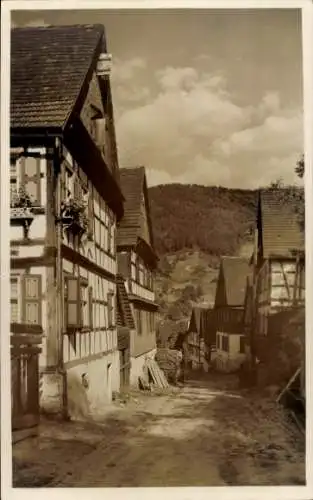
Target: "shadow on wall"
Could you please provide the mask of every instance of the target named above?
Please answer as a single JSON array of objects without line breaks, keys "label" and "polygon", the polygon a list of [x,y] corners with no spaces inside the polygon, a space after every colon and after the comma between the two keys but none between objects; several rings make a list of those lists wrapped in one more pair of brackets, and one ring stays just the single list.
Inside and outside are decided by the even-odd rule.
[{"label": "shadow on wall", "polygon": [[69,416],[75,419],[90,417],[90,406],[87,393],[88,389],[87,385],[84,381],[84,377],[79,374],[75,373],[68,372],[67,375],[68,401],[68,406]]}]

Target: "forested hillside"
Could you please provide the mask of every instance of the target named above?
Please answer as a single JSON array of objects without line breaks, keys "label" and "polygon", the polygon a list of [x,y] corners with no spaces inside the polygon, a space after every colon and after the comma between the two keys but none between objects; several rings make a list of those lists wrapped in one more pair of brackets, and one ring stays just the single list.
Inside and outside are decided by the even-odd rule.
[{"label": "forested hillside", "polygon": [[255,218],[256,200],[256,191],[248,190],[231,189],[220,187],[208,187],[196,185],[169,184],[149,188],[152,221],[157,253],[161,256],[185,249],[197,249],[210,255],[234,255],[249,234]]}]

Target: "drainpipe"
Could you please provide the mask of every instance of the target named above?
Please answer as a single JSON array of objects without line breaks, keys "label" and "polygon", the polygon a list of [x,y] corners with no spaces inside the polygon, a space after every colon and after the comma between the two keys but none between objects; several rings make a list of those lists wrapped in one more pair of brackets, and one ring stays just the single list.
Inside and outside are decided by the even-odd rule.
[{"label": "drainpipe", "polygon": [[68,418],[67,386],[66,373],[63,364],[63,316],[64,290],[62,284],[62,258],[61,254],[62,236],[61,205],[61,166],[62,162],[61,147],[62,142],[57,138],[55,143],[56,153],[56,160],[55,158],[56,168],[55,172],[56,176],[56,210],[55,214],[56,228],[56,246],[57,250],[56,257],[56,281],[57,303],[56,328],[57,338],[57,371],[62,377],[62,417],[66,419]]}]

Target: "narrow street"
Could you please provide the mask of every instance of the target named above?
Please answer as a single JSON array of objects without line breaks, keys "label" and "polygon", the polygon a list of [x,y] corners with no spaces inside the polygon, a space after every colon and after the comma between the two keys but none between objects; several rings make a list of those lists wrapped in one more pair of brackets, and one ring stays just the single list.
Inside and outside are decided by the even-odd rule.
[{"label": "narrow street", "polygon": [[[42,486],[56,487],[127,487],[249,485],[295,485],[304,483],[304,451],[298,431],[285,419],[281,411],[270,401],[244,395],[233,389],[233,378],[223,377],[214,381],[189,381],[184,387],[165,395],[139,393],[131,396],[127,403],[117,404],[101,424],[74,423],[54,424],[56,428],[44,438],[18,444],[14,451],[15,471],[15,486],[32,486],[32,479],[40,482],[40,475],[48,477]],[[76,433],[70,443],[68,436],[70,432]]]}]

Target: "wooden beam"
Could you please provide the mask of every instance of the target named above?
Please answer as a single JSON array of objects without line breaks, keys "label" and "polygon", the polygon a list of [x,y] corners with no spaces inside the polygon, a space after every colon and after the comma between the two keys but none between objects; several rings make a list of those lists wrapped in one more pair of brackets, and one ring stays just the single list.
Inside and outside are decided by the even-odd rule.
[{"label": "wooden beam", "polygon": [[66,245],[62,244],[61,247],[61,257],[88,270],[89,271],[110,281],[115,283],[116,279],[116,275],[100,266]]}]

